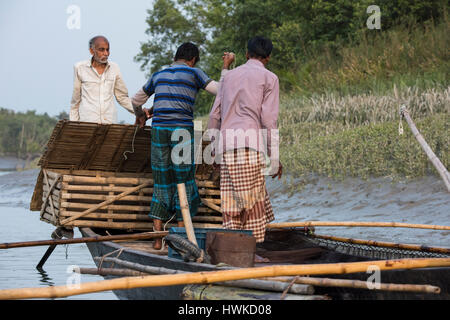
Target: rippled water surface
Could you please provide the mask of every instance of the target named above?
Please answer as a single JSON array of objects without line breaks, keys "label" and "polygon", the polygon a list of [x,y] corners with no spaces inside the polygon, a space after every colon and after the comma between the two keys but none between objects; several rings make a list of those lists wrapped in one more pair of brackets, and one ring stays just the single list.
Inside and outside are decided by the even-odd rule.
[{"label": "rippled water surface", "polygon": [[[314,220],[327,221],[362,221],[401,222],[423,224],[450,225],[450,197],[439,177],[429,177],[406,183],[399,182],[393,183],[387,179],[373,179],[369,181],[362,181],[358,179],[346,179],[343,183],[321,178],[307,184],[300,192],[293,192],[288,183],[296,185],[300,181],[277,180],[267,179],[267,186],[274,209],[277,222]],[[85,244],[73,244],[69,246],[58,246],[45,264],[45,272],[38,272],[35,267],[48,247],[35,247],[0,250],[0,289],[27,287],[38,287],[56,285],[65,285],[69,277],[68,268],[73,265],[84,267],[96,267]],[[39,220],[39,212],[30,212],[29,206],[39,170],[18,171],[4,171],[16,169],[14,159],[0,159],[0,243],[49,239],[55,227]],[[450,232],[443,231],[397,228],[379,228],[321,227],[316,229],[316,233],[383,241],[419,244],[433,246],[450,247]],[[71,297],[66,299],[118,299],[111,291]],[[81,275],[81,282],[103,280],[101,276]],[[74,237],[82,237],[77,229]]]}]

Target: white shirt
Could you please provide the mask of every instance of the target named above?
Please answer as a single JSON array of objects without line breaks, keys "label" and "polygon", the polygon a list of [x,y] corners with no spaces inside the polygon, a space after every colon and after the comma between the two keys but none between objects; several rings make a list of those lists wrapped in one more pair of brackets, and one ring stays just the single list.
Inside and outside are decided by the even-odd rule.
[{"label": "white shirt", "polygon": [[117,110],[114,104],[114,96],[120,105],[130,112],[134,114],[133,108],[129,97],[127,88],[122,78],[119,66],[113,62],[108,62],[104,72],[100,75],[92,65],[90,59],[76,63],[74,66],[74,83],[70,111],[70,121],[76,121],[102,123],[108,124],[117,122]]}]

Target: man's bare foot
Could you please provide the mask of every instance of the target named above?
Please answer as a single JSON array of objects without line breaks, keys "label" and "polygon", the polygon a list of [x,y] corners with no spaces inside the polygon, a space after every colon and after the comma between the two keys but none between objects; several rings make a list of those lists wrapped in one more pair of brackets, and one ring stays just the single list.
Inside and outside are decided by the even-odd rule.
[{"label": "man's bare foot", "polygon": [[257,263],[266,263],[271,261],[267,258],[265,258],[255,254],[254,262]]},{"label": "man's bare foot", "polygon": [[153,249],[158,250],[160,250],[162,246],[162,239],[155,239],[153,246]]},{"label": "man's bare foot", "polygon": [[[154,229],[154,231],[162,231],[162,221],[158,219],[153,219]],[[160,238],[156,239],[155,240],[153,246],[154,249],[156,250],[160,250],[162,246],[162,239]]]}]

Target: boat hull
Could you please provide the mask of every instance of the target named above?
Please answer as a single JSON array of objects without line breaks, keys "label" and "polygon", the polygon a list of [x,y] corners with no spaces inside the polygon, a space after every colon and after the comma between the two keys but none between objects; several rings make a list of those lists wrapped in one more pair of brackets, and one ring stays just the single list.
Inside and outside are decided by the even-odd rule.
[{"label": "boat hull", "polygon": [[[441,294],[404,292],[335,287],[314,287],[316,297],[324,296],[337,300],[429,300],[450,300],[450,268],[444,267],[442,268],[427,268],[408,270],[396,270],[382,271],[378,279],[383,283],[412,284],[420,284],[438,286],[441,290]],[[102,257],[106,255],[139,264],[189,272],[212,271],[222,270],[213,265],[191,262],[187,263],[181,260],[134,249],[126,248],[119,243],[107,242],[93,242],[87,244],[92,257]],[[190,290],[196,286],[175,285],[162,287],[150,287],[112,291],[119,299],[134,300],[174,300],[187,299],[185,293],[186,289]],[[311,258],[304,263],[333,263],[330,259],[336,259],[334,263],[372,260],[367,258],[348,255],[336,252],[328,252],[319,257]],[[238,290],[220,299],[253,299],[272,300],[281,298],[281,292],[257,294],[240,293]],[[327,278],[348,279],[366,281],[373,284],[374,272],[363,273],[332,275],[323,276]],[[91,228],[79,228],[84,237],[90,237],[98,235]],[[109,263],[103,263],[102,267],[109,268],[113,267],[120,268]],[[95,259],[96,266],[100,267],[101,262]],[[116,278],[113,276],[103,276],[107,279]],[[308,297],[297,296],[303,300]],[[205,293],[204,299],[208,299]]]}]

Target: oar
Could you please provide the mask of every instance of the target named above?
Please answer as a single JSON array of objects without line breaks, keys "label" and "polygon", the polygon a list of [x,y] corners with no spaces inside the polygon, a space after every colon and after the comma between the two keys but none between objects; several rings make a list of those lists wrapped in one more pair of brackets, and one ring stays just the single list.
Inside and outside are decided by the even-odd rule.
[{"label": "oar", "polygon": [[49,257],[55,249],[57,245],[56,244],[54,245],[50,245],[44,255],[41,259],[37,266],[36,265],[36,269],[41,270],[43,270],[43,266]]},{"label": "oar", "polygon": [[102,236],[88,237],[69,239],[46,240],[30,241],[26,242],[4,243],[0,244],[0,249],[5,249],[25,247],[40,246],[48,245],[53,246],[61,244],[70,244],[81,243],[98,242],[118,240],[126,240],[149,239],[163,237],[167,235],[169,231],[161,231],[157,232],[150,232],[138,233],[134,234]]},{"label": "oar", "polygon": [[[43,267],[45,263],[55,249],[57,245],[58,244],[53,244],[48,247],[48,248],[36,267],[37,270],[43,271]],[[64,237],[64,233],[62,228],[56,228],[52,233],[51,235],[52,239],[56,240],[60,240]],[[66,233],[66,237],[68,237],[72,238],[73,236],[73,230],[71,230],[71,232],[68,236]]]}]

